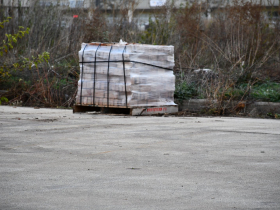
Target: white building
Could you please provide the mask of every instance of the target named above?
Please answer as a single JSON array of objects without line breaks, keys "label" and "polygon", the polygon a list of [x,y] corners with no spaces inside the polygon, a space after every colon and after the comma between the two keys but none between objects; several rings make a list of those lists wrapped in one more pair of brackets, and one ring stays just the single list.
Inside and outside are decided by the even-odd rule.
[{"label": "white building", "polygon": [[[162,6],[169,2],[169,0],[36,0],[0,0],[0,6],[18,6],[27,7],[37,2],[41,5],[45,5],[47,6],[52,4],[57,5],[64,6],[72,8],[80,8],[99,7],[102,9],[111,9],[122,4],[130,4],[135,2],[135,9],[140,9],[144,10],[148,9],[152,9],[158,6]],[[183,6],[187,4],[191,4],[195,2],[200,3],[207,4],[210,8],[221,7],[233,4],[233,0],[174,0],[176,7]],[[260,3],[265,6],[279,6],[280,0],[245,0],[244,2]]]},{"label": "white building", "polygon": [[[9,8],[30,7],[36,3],[41,6],[49,6],[53,5],[58,6],[62,9],[74,10],[79,8],[85,10],[92,8],[97,8],[104,12],[108,15],[109,22],[114,12],[125,8],[128,12],[128,22],[132,22],[134,18],[138,20],[137,24],[143,29],[149,22],[149,17],[152,12],[156,9],[169,3],[172,0],[0,0],[0,6],[3,7]],[[204,15],[208,18],[211,18],[211,13],[217,9],[225,7],[227,5],[232,5],[234,1],[232,0],[174,0],[174,6],[178,8],[190,5],[196,2],[203,5],[205,11]],[[280,0],[244,0],[244,2],[248,2],[259,3],[266,7],[280,7]],[[278,16],[278,13],[275,13],[274,16]]]}]

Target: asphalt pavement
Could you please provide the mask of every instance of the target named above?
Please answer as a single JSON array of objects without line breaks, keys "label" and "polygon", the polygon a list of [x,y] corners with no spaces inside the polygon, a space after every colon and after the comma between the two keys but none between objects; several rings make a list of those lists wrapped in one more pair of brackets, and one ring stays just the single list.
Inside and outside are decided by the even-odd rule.
[{"label": "asphalt pavement", "polygon": [[211,210],[243,209],[256,210],[266,209],[275,210],[280,210],[280,120],[219,117],[159,117],[112,115],[105,115],[93,113],[81,114],[73,114],[72,110],[60,109],[40,109],[6,106],[0,106],[0,210],[7,210],[93,210],[121,209],[134,210],[206,209]]}]

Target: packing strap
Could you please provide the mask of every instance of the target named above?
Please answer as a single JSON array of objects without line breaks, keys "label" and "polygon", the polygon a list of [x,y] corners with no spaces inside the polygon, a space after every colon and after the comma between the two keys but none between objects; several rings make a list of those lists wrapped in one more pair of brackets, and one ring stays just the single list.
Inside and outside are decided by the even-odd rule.
[{"label": "packing strap", "polygon": [[95,54],[94,69],[94,76],[93,91],[93,105],[95,105],[95,91],[96,87],[95,89],[96,83],[96,62],[97,52],[100,47],[101,49],[101,43],[100,43],[97,48]]},{"label": "packing strap", "polygon": [[83,83],[83,79],[84,67],[83,69],[84,65],[83,66],[84,62],[84,52],[86,48],[88,45],[86,44],[83,50],[82,57],[82,62],[79,62],[82,64],[81,73],[81,84],[80,99],[80,104],[82,104],[82,95]]}]

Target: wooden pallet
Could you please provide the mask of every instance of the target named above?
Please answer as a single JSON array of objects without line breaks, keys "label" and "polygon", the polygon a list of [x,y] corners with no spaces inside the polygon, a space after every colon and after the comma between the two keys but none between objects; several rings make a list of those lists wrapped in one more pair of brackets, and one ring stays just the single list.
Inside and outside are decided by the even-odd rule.
[{"label": "wooden pallet", "polygon": [[94,111],[99,112],[106,114],[125,114],[134,116],[147,115],[163,114],[167,113],[169,114],[178,112],[178,106],[176,105],[172,106],[168,106],[148,107],[128,107],[130,108],[122,107],[111,107],[113,106],[107,107],[92,106],[74,105],[73,109],[73,113],[82,113]]}]

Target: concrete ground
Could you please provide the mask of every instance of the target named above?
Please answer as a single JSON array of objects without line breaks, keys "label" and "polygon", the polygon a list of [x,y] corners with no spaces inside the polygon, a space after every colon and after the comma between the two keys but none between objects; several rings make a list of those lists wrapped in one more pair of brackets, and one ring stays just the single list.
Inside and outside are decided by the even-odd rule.
[{"label": "concrete ground", "polygon": [[160,209],[211,209],[215,210],[236,209],[275,209],[280,210],[280,120],[237,118],[226,118],[212,117],[206,118],[184,117],[140,117],[88,114],[72,114],[72,110],[41,109],[0,106],[0,210],[40,210],[105,209]]}]

